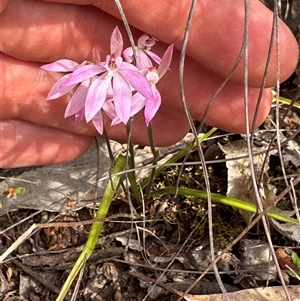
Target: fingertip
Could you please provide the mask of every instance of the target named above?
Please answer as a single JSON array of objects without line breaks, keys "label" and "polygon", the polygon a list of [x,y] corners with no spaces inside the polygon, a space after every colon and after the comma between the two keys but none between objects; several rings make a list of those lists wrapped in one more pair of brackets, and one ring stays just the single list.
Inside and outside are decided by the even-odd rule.
[{"label": "fingertip", "polygon": [[0,133],[1,137],[0,150],[0,168],[12,168],[26,166],[32,166],[54,164],[71,161],[81,156],[90,146],[93,138],[88,136],[73,134],[51,128],[17,120],[0,121]]},{"label": "fingertip", "polygon": [[[217,106],[214,106],[214,113],[209,115],[206,121],[206,124],[217,127],[222,130],[227,132],[240,133],[247,133],[246,118],[245,101],[242,95],[234,97],[229,101],[223,103],[219,102]],[[256,88],[249,88],[248,101],[248,113],[249,127],[250,131],[259,127],[266,119],[270,111],[271,106],[272,102],[272,94],[271,89],[265,89],[262,94],[259,100],[260,90]],[[253,121],[255,123],[253,126]]]},{"label": "fingertip", "polygon": [[[194,57],[198,56],[198,60],[205,66],[217,74],[225,78],[237,63],[240,52],[243,51],[242,57],[230,79],[231,80],[241,84],[244,80],[245,68],[244,62],[245,52],[242,47],[247,47],[248,53],[248,82],[250,86],[256,87],[260,87],[264,79],[265,70],[268,63],[265,87],[271,87],[275,85],[278,75],[281,82],[288,78],[295,69],[299,58],[298,48],[298,44],[294,36],[288,27],[282,20],[278,19],[278,34],[273,26],[274,13],[257,0],[249,2],[249,12],[248,44],[244,46],[243,44],[245,36],[245,5],[244,0],[235,0],[233,5],[220,5],[219,1],[210,1],[206,9],[215,13],[203,15],[202,21],[195,21],[194,28],[191,34],[191,39],[200,41],[201,48],[191,47],[190,51]],[[273,37],[273,42],[270,46]]]}]

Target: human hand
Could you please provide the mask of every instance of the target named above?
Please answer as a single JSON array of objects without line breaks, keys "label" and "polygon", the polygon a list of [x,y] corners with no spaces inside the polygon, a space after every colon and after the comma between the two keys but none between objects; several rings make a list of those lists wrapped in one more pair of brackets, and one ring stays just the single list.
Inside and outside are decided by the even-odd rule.
[{"label": "human hand", "polygon": [[[7,167],[47,164],[68,161],[80,156],[89,146],[93,136],[98,134],[91,124],[75,124],[73,117],[64,119],[64,112],[69,96],[53,101],[45,101],[46,96],[53,85],[61,75],[45,72],[39,68],[44,62],[51,62],[61,58],[68,58],[80,62],[91,57],[91,49],[98,44],[102,55],[109,53],[109,39],[114,27],[118,25],[125,39],[126,34],[113,1],[71,1],[67,4],[27,0],[1,1],[0,8],[3,12],[0,16],[1,52],[0,57],[2,73],[0,89],[1,115],[0,119],[1,135],[1,151],[0,166]],[[211,1],[207,4],[198,1],[191,30],[185,68],[185,94],[193,119],[201,120],[210,99],[222,83],[234,64],[241,48],[244,28],[244,0],[232,0],[232,7],[227,0],[225,7],[220,1]],[[161,55],[166,48],[166,44],[174,43],[176,48],[180,50],[189,6],[183,1],[154,1],[121,1],[130,24],[140,30],[132,28],[136,38],[145,32],[159,39],[156,50]],[[154,141],[158,145],[167,145],[178,141],[190,129],[184,113],[179,91],[178,72],[180,51],[175,51],[171,66],[172,72],[168,72],[158,85],[163,101],[161,108],[153,120]],[[267,56],[272,25],[272,13],[256,0],[252,0],[250,7],[249,62],[249,111],[251,120],[254,112]],[[232,78],[211,105],[204,122],[227,131],[245,132],[243,73],[243,64],[239,65]],[[280,21],[280,80],[286,79],[294,69],[298,60],[298,46],[290,31],[284,24]],[[134,117],[132,136],[133,143],[147,144],[148,137],[143,114],[141,113]],[[110,128],[110,119],[105,121],[109,138],[123,142],[127,140],[125,126],[119,125]],[[270,90],[266,89],[263,94],[256,125],[262,123],[269,111],[271,100]],[[274,49],[266,86],[273,86],[276,81],[276,63]],[[73,4],[91,4],[95,6],[79,6]]]}]

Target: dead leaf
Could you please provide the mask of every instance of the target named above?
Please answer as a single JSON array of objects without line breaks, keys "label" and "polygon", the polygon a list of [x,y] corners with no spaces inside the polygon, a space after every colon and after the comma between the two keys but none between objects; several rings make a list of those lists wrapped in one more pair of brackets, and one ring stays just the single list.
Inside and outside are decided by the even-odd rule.
[{"label": "dead leaf", "polygon": [[273,219],[270,219],[272,226],[280,233],[286,237],[299,243],[300,243],[300,224],[281,223]]},{"label": "dead leaf", "polygon": [[279,265],[282,270],[286,270],[287,268],[287,266],[293,270],[298,272],[299,270],[300,272],[300,268],[298,267],[292,262],[291,257],[291,256],[286,253],[282,248],[279,248],[275,253],[278,260]]},{"label": "dead leaf", "polygon": [[[225,161],[228,169],[228,183],[227,196],[236,198],[256,204],[257,204],[256,197],[253,187],[253,183],[250,168],[250,161],[248,157],[247,143],[243,140],[239,140],[227,144],[223,146],[219,145],[221,149],[226,155],[226,159],[237,159]],[[274,206],[276,197],[275,192],[275,188],[269,184],[268,176],[267,175],[269,158],[264,154],[255,155],[255,153],[262,152],[262,148],[253,147],[253,162],[256,180],[262,178],[262,182],[260,183],[258,188],[264,207],[268,207],[278,211],[280,210]],[[287,223],[280,223],[272,219],[270,219],[272,226],[280,233],[286,237],[300,243],[300,225],[296,225]],[[241,210],[240,213],[243,217],[246,223],[249,224],[252,220],[255,214]],[[241,156],[245,156],[245,158],[240,158]],[[281,212],[287,215],[287,212]],[[261,173],[263,173],[263,177],[261,177]],[[290,216],[294,214],[292,211]]]},{"label": "dead leaf", "polygon": [[[251,174],[250,163],[248,155],[248,150],[246,141],[242,140],[234,141],[225,145],[219,145],[221,149],[225,154],[226,159],[231,159],[226,161],[226,165],[228,169],[228,181],[227,196],[236,198],[256,204],[257,204],[256,197]],[[259,192],[265,207],[274,205],[275,196],[273,187],[269,185],[268,180],[267,171],[269,167],[268,163],[269,159],[265,153],[254,155],[265,150],[262,148],[253,147],[252,151],[253,153],[253,166],[256,180],[262,179],[262,181],[259,185]],[[250,224],[255,214],[242,210],[239,211],[246,223]]]},{"label": "dead leaf", "polygon": [[[239,301],[243,300],[252,301],[284,301],[288,300],[282,287],[267,287],[265,288],[259,288],[243,290],[237,292],[229,293],[228,292],[228,296],[231,301]],[[175,291],[178,295],[183,297],[186,301],[226,301],[226,298],[222,294],[202,295],[196,295],[188,294],[184,295],[184,293],[179,291]],[[287,286],[287,290],[290,297],[292,301],[296,301],[299,300],[300,292],[300,286]]]}]

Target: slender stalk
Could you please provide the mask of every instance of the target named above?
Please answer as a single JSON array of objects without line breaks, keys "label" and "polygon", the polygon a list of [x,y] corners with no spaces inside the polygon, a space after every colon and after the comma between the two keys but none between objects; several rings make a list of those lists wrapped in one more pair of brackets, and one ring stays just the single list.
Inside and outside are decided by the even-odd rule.
[{"label": "slender stalk", "polygon": [[85,247],[74,265],[56,300],[59,301],[63,301],[63,300],[75,278],[78,274],[80,270],[83,266],[85,262],[91,255],[96,245],[106,217],[111,203],[114,196],[117,188],[120,181],[120,175],[115,175],[124,170],[126,162],[126,158],[121,155],[117,158],[112,170],[111,177],[107,185],[101,202],[98,209],[95,217],[95,221],[92,225]]},{"label": "slender stalk", "polygon": [[[153,165],[157,165],[159,158],[159,152],[155,149],[153,137],[151,121],[148,127],[148,131],[149,143],[153,156]],[[153,168],[149,177],[149,181],[148,182],[145,196],[145,200],[148,201],[149,199],[152,186],[153,183],[156,176],[156,168]]]},{"label": "slender stalk", "polygon": [[[132,123],[133,119],[131,117],[126,127],[128,140],[127,138],[127,154],[126,161],[127,159],[126,165],[127,163],[126,169],[135,169],[135,164],[134,160],[135,156],[132,141],[131,143]],[[136,175],[135,170],[133,171],[127,173],[127,174],[130,184],[131,189],[133,193],[137,200],[141,202],[142,199],[141,192],[140,188],[138,187]],[[129,199],[129,189],[127,189],[127,196]]]},{"label": "slender stalk", "polygon": [[[254,213],[260,212],[260,211],[255,204],[238,199],[217,194],[211,193],[210,196],[213,202],[215,202],[234,207],[235,208],[243,210]],[[202,191],[194,189],[180,187],[180,188],[169,187],[154,191],[151,195],[160,195],[175,194],[185,196],[192,196],[204,199],[208,199],[208,195],[206,191]],[[266,211],[266,215],[271,218],[284,222],[295,224],[299,224],[298,220],[284,215],[272,210],[268,210],[270,211]]]}]

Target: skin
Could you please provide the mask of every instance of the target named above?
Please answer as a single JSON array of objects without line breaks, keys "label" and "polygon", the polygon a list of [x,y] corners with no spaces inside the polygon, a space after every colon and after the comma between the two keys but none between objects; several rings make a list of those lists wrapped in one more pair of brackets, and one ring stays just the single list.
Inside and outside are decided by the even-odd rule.
[{"label": "skin", "polygon": [[[120,20],[114,1],[65,1],[66,3],[26,0],[2,0],[0,7],[0,65],[1,69],[0,92],[0,167],[11,167],[50,164],[69,161],[83,154],[91,144],[93,137],[98,134],[91,124],[75,124],[73,116],[64,120],[64,111],[70,95],[51,101],[45,101],[48,92],[61,75],[43,71],[39,67],[44,63],[66,58],[81,62],[91,57],[91,49],[98,44],[103,59],[109,52],[109,41],[112,30],[118,25],[127,44],[126,33]],[[231,70],[241,49],[244,29],[244,0],[225,0],[208,1],[202,0],[197,3],[190,34],[185,65],[185,94],[192,118],[201,121],[209,101]],[[162,97],[162,106],[153,120],[153,134],[156,145],[169,145],[181,139],[189,129],[184,112],[179,90],[178,71],[180,51],[190,2],[181,0],[139,1],[123,0],[122,4],[136,39],[145,31],[160,40],[153,50],[161,56],[168,45],[174,43],[176,48],[170,70],[158,84]],[[249,50],[249,116],[252,123],[266,61],[271,33],[273,14],[258,1],[252,0],[250,5]],[[245,132],[243,72],[243,60],[234,73],[230,81],[212,103],[205,119],[206,124],[231,132]],[[280,57],[280,81],[285,80],[295,69],[298,59],[298,44],[289,30],[280,20],[279,25]],[[148,136],[142,112],[134,118],[132,134],[133,143],[148,144]],[[263,92],[255,126],[259,126],[267,116],[271,103],[271,90],[267,88]],[[124,125],[110,127],[110,120],[106,118],[105,122],[109,138],[122,142],[126,141],[126,131]],[[271,87],[276,84],[276,57],[273,49],[266,87]]]}]

